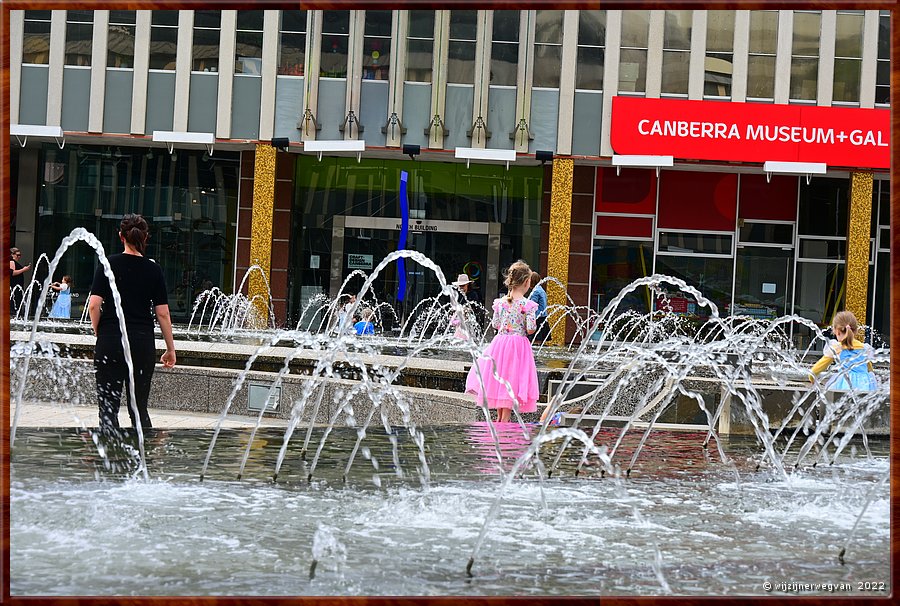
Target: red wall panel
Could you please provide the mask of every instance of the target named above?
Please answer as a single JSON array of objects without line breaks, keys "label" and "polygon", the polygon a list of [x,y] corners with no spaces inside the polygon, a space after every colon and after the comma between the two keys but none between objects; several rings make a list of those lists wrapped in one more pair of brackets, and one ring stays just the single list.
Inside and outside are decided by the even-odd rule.
[{"label": "red wall panel", "polygon": [[737,174],[696,172],[690,171],[663,171],[660,179],[658,225],[659,229],[674,229],[734,231],[736,219],[737,185]]},{"label": "red wall panel", "polygon": [[599,212],[641,214],[656,214],[656,194],[657,180],[655,169],[622,168],[618,176],[615,168],[605,167],[597,167],[597,183],[595,195],[595,210]]},{"label": "red wall panel", "polygon": [[792,221],[796,219],[798,187],[799,180],[797,176],[773,175],[769,183],[764,174],[742,174],[740,180],[740,217],[744,219],[757,220],[775,220]]}]

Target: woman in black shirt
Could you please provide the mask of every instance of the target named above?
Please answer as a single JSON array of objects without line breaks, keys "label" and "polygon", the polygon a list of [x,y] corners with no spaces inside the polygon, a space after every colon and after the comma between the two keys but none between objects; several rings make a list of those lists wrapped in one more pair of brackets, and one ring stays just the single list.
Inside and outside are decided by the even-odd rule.
[{"label": "woman in black shirt", "polygon": [[21,304],[25,281],[24,274],[30,269],[30,265],[22,265],[20,261],[22,254],[18,248],[14,247],[11,250],[11,257],[9,265],[10,273],[11,303],[11,315],[15,316],[18,308]]},{"label": "woman in black shirt", "polygon": [[[120,224],[119,236],[125,252],[108,256],[120,297],[134,370],[135,392],[141,427],[145,430],[152,426],[147,409],[150,388],[155,362],[154,314],[158,321],[167,348],[160,360],[164,367],[175,367],[176,357],[165,280],[161,269],[155,262],[143,256],[149,235],[147,222],[141,215],[127,214]],[[97,339],[94,357],[99,405],[100,428],[107,431],[118,429],[118,414],[124,383],[128,378],[119,323],[110,283],[101,264],[96,270],[88,305],[93,329]],[[129,403],[127,407],[133,428],[138,426],[132,408]]]}]

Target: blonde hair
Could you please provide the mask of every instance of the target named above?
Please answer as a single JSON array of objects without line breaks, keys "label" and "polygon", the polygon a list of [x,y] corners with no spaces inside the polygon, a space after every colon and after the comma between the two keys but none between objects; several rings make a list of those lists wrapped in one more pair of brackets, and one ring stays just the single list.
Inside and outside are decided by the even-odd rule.
[{"label": "blonde hair", "polygon": [[854,339],[859,329],[858,321],[852,312],[845,310],[837,313],[832,320],[832,328],[850,328],[846,330],[842,339],[840,339],[841,345],[847,348],[852,348]]},{"label": "blonde hair", "polygon": [[512,303],[512,290],[517,287],[522,285],[531,280],[532,271],[526,262],[520,259],[513,263],[507,270],[504,283],[508,291],[506,296],[508,301]]}]

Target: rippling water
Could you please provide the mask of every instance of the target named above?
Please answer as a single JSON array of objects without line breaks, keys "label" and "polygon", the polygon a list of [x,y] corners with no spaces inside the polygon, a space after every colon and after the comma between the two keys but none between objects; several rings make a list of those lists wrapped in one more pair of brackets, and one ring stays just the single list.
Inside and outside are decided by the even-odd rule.
[{"label": "rippling water", "polygon": [[[581,449],[569,448],[553,478],[540,481],[531,465],[510,486],[468,578],[464,570],[502,479],[486,425],[423,428],[427,472],[408,430],[398,428],[396,452],[383,428],[368,431],[346,481],[343,473],[358,433],[353,429],[336,429],[329,436],[316,469],[309,468],[322,433],[315,431],[305,460],[300,456],[305,430],[294,435],[275,485],[271,480],[283,438],[283,430],[265,429],[255,435],[242,481],[235,480],[251,432],[223,429],[203,482],[198,477],[212,434],[206,430],[155,431],[146,441],[150,483],[141,479],[131,445],[112,446],[105,461],[85,431],[19,429],[12,457],[10,528],[10,589],[12,595],[656,595],[667,593],[698,595],[858,595],[859,581],[884,582],[889,589],[889,486],[877,483],[888,473],[887,443],[870,441],[871,458],[853,448],[833,466],[795,470],[785,479],[768,469],[755,470],[761,449],[751,440],[732,439],[723,445],[734,466],[701,449],[705,434],[654,432],[629,478],[601,476],[599,463],[592,459],[576,478]],[[516,426],[499,432],[506,470],[530,442]],[[781,583],[850,583],[850,591],[778,591]],[[873,496],[841,566],[836,558],[868,497]],[[625,466],[640,436],[634,431],[613,461]],[[549,467],[559,442],[542,450],[542,459]],[[617,433],[601,433],[597,439],[607,444]],[[309,576],[314,552],[318,560],[313,579]]]}]

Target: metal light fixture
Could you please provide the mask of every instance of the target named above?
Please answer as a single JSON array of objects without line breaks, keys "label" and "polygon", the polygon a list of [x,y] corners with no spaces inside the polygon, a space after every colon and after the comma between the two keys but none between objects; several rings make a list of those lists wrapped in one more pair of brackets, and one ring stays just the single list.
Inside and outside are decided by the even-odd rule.
[{"label": "metal light fixture", "polygon": [[543,164],[549,161],[552,161],[554,157],[554,152],[549,150],[535,150],[535,159]]},{"label": "metal light fixture", "polygon": [[201,144],[206,146],[209,154],[212,155],[215,141],[215,137],[214,133],[200,132],[159,131],[153,131],[153,141],[166,143],[169,154],[173,153],[175,143],[190,144]]},{"label": "metal light fixture", "polygon": [[619,175],[622,166],[630,167],[655,168],[658,177],[661,167],[672,167],[674,162],[673,156],[649,155],[614,155],[612,157],[612,165],[616,167],[616,174]]},{"label": "metal light fixture", "polygon": [[472,148],[456,147],[455,152],[455,158],[466,159],[466,166],[469,167],[471,160],[491,160],[505,162],[508,170],[509,163],[516,161],[517,155],[515,149],[492,149]]},{"label": "metal light fixture", "polygon": [[320,162],[323,152],[353,152],[357,154],[358,163],[361,159],[361,155],[365,148],[365,140],[312,140],[303,142],[303,151],[317,153]]},{"label": "metal light fixture", "polygon": [[763,168],[766,173],[767,182],[770,182],[772,173],[781,173],[802,175],[806,175],[807,184],[810,183],[812,174],[825,174],[827,171],[827,164],[823,163],[799,162],[773,161],[765,161]]},{"label": "metal light fixture", "polygon": [[420,155],[421,149],[420,145],[404,144],[402,148],[403,153],[409,157],[414,160],[416,155]]},{"label": "metal light fixture", "polygon": [[287,137],[277,137],[271,139],[271,146],[280,151],[288,151],[290,144],[290,139]]}]

